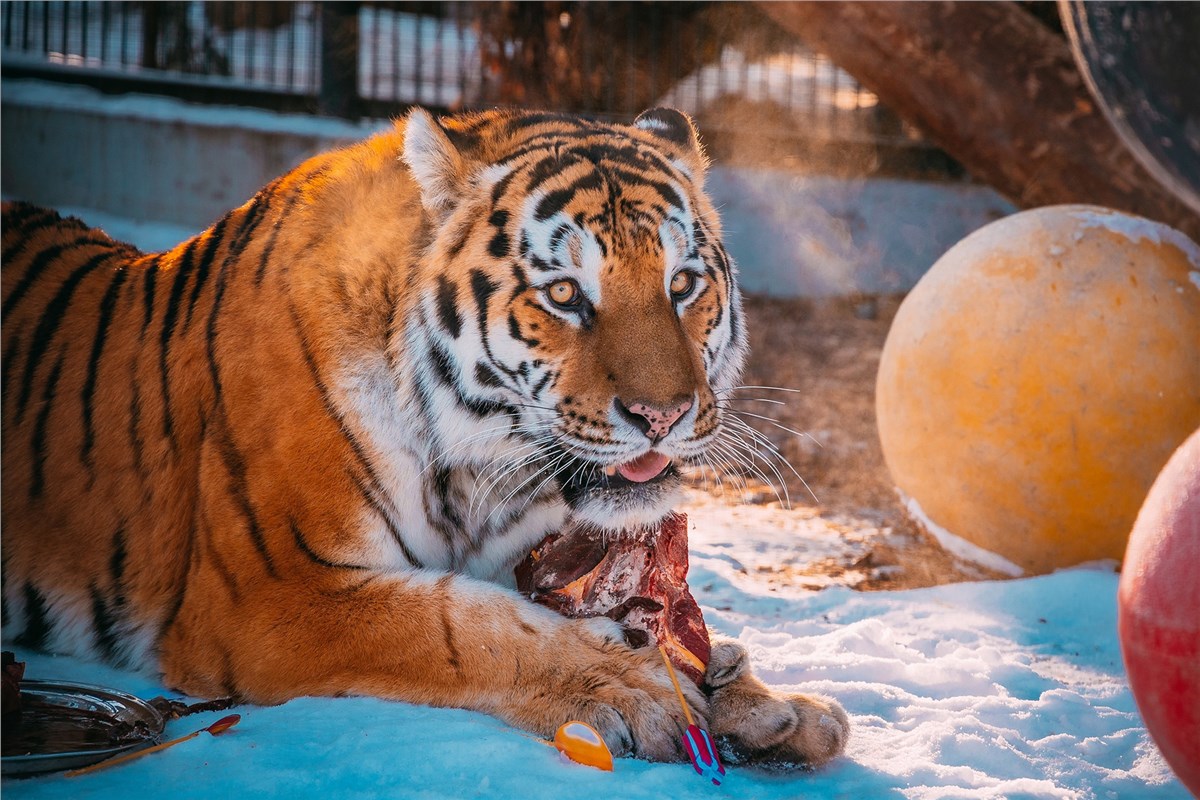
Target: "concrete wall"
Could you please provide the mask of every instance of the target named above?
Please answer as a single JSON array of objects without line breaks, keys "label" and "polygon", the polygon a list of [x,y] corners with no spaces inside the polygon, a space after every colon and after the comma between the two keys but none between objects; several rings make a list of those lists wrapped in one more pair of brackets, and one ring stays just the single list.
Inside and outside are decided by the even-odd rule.
[{"label": "concrete wall", "polygon": [[[87,88],[32,81],[5,81],[0,94],[0,190],[6,196],[60,208],[89,209],[137,223],[161,222],[197,231],[312,154],[368,135],[387,121],[353,124],[342,121],[227,107],[196,106],[165,98],[134,96],[109,97]],[[735,169],[716,166],[707,184],[725,223],[727,247],[741,268],[746,290],[784,296],[903,291],[910,288],[939,255],[972,230],[1014,209],[984,187],[884,179],[850,180],[805,176],[764,169]]]}]

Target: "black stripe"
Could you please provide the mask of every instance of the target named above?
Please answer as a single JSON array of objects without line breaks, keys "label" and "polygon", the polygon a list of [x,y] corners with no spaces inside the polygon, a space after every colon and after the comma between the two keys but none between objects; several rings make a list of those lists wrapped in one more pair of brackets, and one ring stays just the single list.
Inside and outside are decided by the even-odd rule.
[{"label": "black stripe", "polygon": [[643,148],[638,150],[638,155],[642,163],[639,167],[644,168],[644,163],[648,163],[654,168],[680,183],[688,183],[692,178],[656,149]]},{"label": "black stripe", "polygon": [[324,567],[338,569],[365,570],[370,568],[361,565],[332,562],[322,557],[312,550],[295,519],[289,516],[289,524],[296,545],[306,557],[314,563]]},{"label": "black stripe", "polygon": [[[3,248],[2,257],[3,261],[10,263],[18,258],[24,249],[38,233],[63,221],[57,212],[47,209],[38,209],[42,214],[24,222],[18,236],[8,246]],[[6,233],[13,229],[9,228]]]},{"label": "black stripe", "polygon": [[523,335],[520,329],[519,324],[514,311],[510,308],[508,316],[508,322],[510,334],[513,338],[532,348],[540,345],[540,340]]},{"label": "black stripe", "polygon": [[154,316],[155,289],[158,269],[162,254],[156,254],[146,268],[144,275],[144,314],[141,335],[144,336]]},{"label": "black stripe", "polygon": [[0,317],[7,317],[33,285],[37,278],[62,254],[70,250],[91,244],[113,246],[108,241],[92,238],[85,235],[70,242],[54,245],[43,249],[34,258],[26,269],[20,280],[5,299],[3,306],[0,310]]},{"label": "black stripe", "polygon": [[598,190],[603,187],[603,181],[597,170],[590,170],[568,186],[546,193],[539,202],[535,211],[535,220],[542,221],[548,219],[562,210],[579,191]]},{"label": "black stripe", "polygon": [[548,239],[548,247],[551,253],[557,255],[558,252],[563,242],[573,229],[571,225],[564,223],[557,226]]},{"label": "black stripe", "polygon": [[529,289],[529,285],[525,271],[518,262],[514,261],[512,264],[512,273],[514,282],[514,286],[509,296],[509,302],[511,302],[524,292]]},{"label": "black stripe", "polygon": [[457,303],[457,287],[443,275],[438,275],[437,306],[438,317],[442,327],[448,331],[452,337],[456,339],[460,336],[462,322]]},{"label": "black stripe", "polygon": [[255,286],[261,286],[264,279],[269,261],[275,247],[278,236],[284,223],[298,202],[304,189],[312,179],[324,174],[324,168],[319,168],[300,185],[294,188],[279,216],[273,224],[271,232],[261,254],[255,277]]},{"label": "black stripe", "polygon": [[52,214],[57,217],[57,212],[23,201],[14,201],[7,204],[3,214],[3,227],[5,233],[20,230],[28,220],[40,215],[47,215]]},{"label": "black stripe", "polygon": [[[527,138],[522,146],[512,151],[495,162],[494,166],[506,166],[531,155],[544,156],[548,148],[565,141],[576,141],[583,142],[592,137],[593,133],[585,130],[573,131],[557,130],[534,135]],[[573,151],[560,151],[560,157],[565,154]]]},{"label": "black stripe", "polygon": [[280,178],[271,182],[257,193],[252,199],[247,210],[232,237],[229,252],[223,262],[228,261],[230,254],[239,255],[257,229],[269,209],[274,196],[274,192],[282,179]]},{"label": "black stripe", "polygon": [[92,605],[93,626],[96,646],[103,658],[108,661],[114,661],[117,650],[118,635],[115,629],[116,620],[111,614],[105,599],[96,584],[92,583],[90,588]]},{"label": "black stripe", "polygon": [[579,157],[573,154],[567,161],[560,158],[548,157],[542,159],[527,167],[526,168],[526,194],[533,194],[546,181],[561,174],[566,167],[579,163]]},{"label": "black stripe", "polygon": [[224,413],[223,387],[218,368],[216,351],[217,321],[227,282],[228,269],[231,263],[240,256],[263,220],[274,196],[273,192],[281,179],[276,179],[256,195],[250,209],[235,235],[232,243],[223,259],[216,279],[212,303],[206,327],[206,355],[218,413]]},{"label": "black stripe", "polygon": [[143,461],[143,444],[140,432],[141,406],[140,383],[136,378],[137,362],[135,356],[134,363],[134,372],[135,376],[131,383],[132,389],[130,402],[128,431],[130,436],[132,457],[135,470],[139,477],[145,482],[148,478]]},{"label": "black stripe", "polygon": [[44,489],[44,471],[47,454],[46,445],[47,425],[56,394],[56,386],[60,376],[64,359],[64,352],[60,352],[43,391],[42,402],[35,424],[31,451],[33,459],[30,492],[32,498],[40,497]]},{"label": "black stripe", "polygon": [[248,530],[254,547],[263,560],[268,575],[273,578],[278,578],[273,559],[267,547],[265,538],[249,495],[245,464],[232,438],[232,433],[229,428],[228,421],[223,419],[222,433],[218,438],[218,446],[221,457],[232,482],[231,492],[237,506],[247,521]]},{"label": "black stripe", "polygon": [[26,582],[23,591],[25,603],[25,624],[23,632],[15,638],[15,642],[21,646],[36,650],[43,650],[51,632],[51,626],[48,607],[44,596],[30,583]]},{"label": "black stripe", "polygon": [[81,402],[83,421],[83,441],[81,449],[81,460],[94,476],[94,467],[91,460],[91,453],[94,443],[95,435],[93,415],[94,411],[93,405],[100,361],[113,314],[118,292],[128,273],[125,268],[119,268],[114,272],[112,280],[101,301],[99,317],[88,362],[86,377],[81,393]]},{"label": "black stripe", "polygon": [[732,282],[731,267],[728,256],[724,248],[721,244],[717,243],[714,249],[717,256],[718,266],[727,283]]},{"label": "black stripe", "polygon": [[346,474],[370,508],[383,520],[394,540],[400,549],[403,556],[410,564],[419,569],[424,569],[424,564],[409,547],[400,531],[393,523],[390,517],[384,510],[374,495],[362,482],[357,475],[352,473],[347,469]]},{"label": "black stripe", "polygon": [[500,389],[507,388],[505,383],[496,372],[482,362],[477,362],[475,366],[474,375],[476,381],[480,384],[486,387]]},{"label": "black stripe", "polygon": [[241,591],[236,579],[213,541],[211,527],[205,518],[204,522],[206,532],[205,543],[208,556],[208,563],[215,569],[235,603],[241,601]]},{"label": "black stripe", "polygon": [[478,145],[480,135],[475,131],[467,128],[449,127],[444,124],[439,120],[438,123],[442,130],[455,148],[461,151],[472,149]]},{"label": "black stripe", "polygon": [[552,379],[554,372],[549,370],[545,374],[532,389],[531,395],[533,400],[537,401],[546,385]]},{"label": "black stripe", "polygon": [[17,420],[21,419],[31,395],[34,376],[43,356],[50,345],[56,332],[64,317],[72,296],[81,281],[97,267],[116,254],[110,251],[98,253],[72,272],[63,282],[54,296],[44,309],[35,330],[26,361],[17,406]]},{"label": "black stripe", "polygon": [[666,182],[653,180],[641,175],[616,168],[613,173],[624,182],[630,185],[640,185],[647,186],[655,190],[667,204],[680,210],[684,210],[684,200],[672,186]]},{"label": "black stripe", "polygon": [[434,476],[434,494],[438,501],[440,508],[440,515],[450,527],[452,532],[465,532],[466,526],[458,509],[451,500],[452,478],[452,471],[444,466],[437,469]]},{"label": "black stripe", "polygon": [[453,593],[451,585],[453,580],[453,576],[447,575],[437,581],[438,588],[442,590],[445,595],[439,605],[445,644],[447,651],[447,661],[450,666],[461,679],[463,673],[460,655],[455,643],[453,628],[455,621],[451,615],[451,600]]},{"label": "black stripe", "polygon": [[730,342],[737,342],[740,336],[740,329],[741,323],[738,309],[733,297],[729,297],[728,308],[730,328]]},{"label": "black stripe", "polygon": [[493,185],[491,196],[491,202],[493,207],[499,204],[512,181],[516,175],[516,170],[511,170]]},{"label": "black stripe", "polygon": [[494,355],[490,347],[487,324],[488,318],[488,306],[491,296],[498,290],[499,286],[488,278],[482,270],[474,269],[470,273],[470,284],[478,309],[478,323],[481,343],[488,361],[489,365],[513,379],[517,378],[516,373],[498,360]]},{"label": "black stripe", "polygon": [[159,631],[158,637],[160,641],[173,626],[180,612],[190,585],[195,549],[195,527],[194,522],[188,526],[187,545],[186,554],[184,558],[184,572],[182,578],[178,583],[178,588],[165,616]]},{"label": "black stripe", "polygon": [[488,278],[484,272],[478,269],[473,269],[470,273],[470,284],[477,306],[479,327],[482,334],[486,335],[488,310],[488,305],[490,298],[499,287]]},{"label": "black stripe", "polygon": [[500,259],[509,257],[511,249],[511,241],[509,235],[504,229],[508,222],[509,212],[498,208],[490,216],[487,223],[497,230],[489,242],[488,251],[494,257]]},{"label": "black stripe", "polygon": [[20,351],[21,340],[19,334],[14,334],[6,338],[8,346],[4,349],[2,364],[0,364],[0,395],[7,399],[7,392],[9,384],[9,379],[12,374],[16,358]]},{"label": "black stripe", "polygon": [[[365,485],[353,474],[351,478],[364,500],[381,518],[400,547],[404,556],[410,563],[419,568],[423,566],[404,541],[402,535],[394,521],[394,516],[399,516],[394,504],[384,488],[372,463],[358,439],[346,424],[332,399],[304,333],[299,316],[294,307],[289,305],[289,310],[311,378],[327,414],[337,425],[340,433],[353,452],[360,467],[365,474],[369,485]],[[377,498],[384,497],[389,508],[386,512]]]},{"label": "black stripe", "polygon": [[231,707],[239,693],[237,686],[237,680],[231,652],[225,647],[220,648],[221,656],[221,686],[223,698],[228,700],[229,704],[223,708]]},{"label": "black stripe", "polygon": [[436,341],[430,340],[429,350],[434,374],[441,383],[461,394],[458,388],[457,379],[454,373],[454,361],[449,351]]},{"label": "black stripe", "polygon": [[[427,371],[423,369],[417,369],[414,382],[417,399],[418,409],[421,416],[426,422],[426,430],[431,450],[440,451],[440,443],[433,411],[433,404],[431,396],[432,389],[427,378]],[[4,550],[0,548],[0,555]]]},{"label": "black stripe", "polygon": [[110,556],[109,565],[110,580],[112,585],[113,603],[116,608],[122,608],[125,604],[124,581],[125,567],[127,554],[126,547],[126,529],[123,522],[114,533],[113,537],[112,552]]},{"label": "black stripe", "polygon": [[218,365],[217,352],[217,321],[227,282],[227,270],[229,263],[233,256],[232,251],[226,258],[217,276],[213,299],[206,328],[206,355],[208,363],[210,379],[216,403],[216,413],[224,413],[223,385]]},{"label": "black stripe", "polygon": [[540,222],[545,220],[562,210],[574,195],[573,191],[569,187],[559,189],[546,193],[538,203],[535,213],[535,219]]},{"label": "black stripe", "polygon": [[[718,295],[715,304],[716,312],[709,324],[708,331],[710,332],[718,327],[723,319],[724,311],[724,305]],[[710,288],[706,287],[704,292],[701,293],[701,298]],[[716,287],[712,287],[712,291],[717,292]]]},{"label": "black stripe", "polygon": [[454,373],[453,359],[449,352],[439,343],[430,339],[427,344],[431,364],[435,377],[455,394],[459,402],[476,416],[482,418],[505,411],[511,411],[515,416],[515,409],[511,409],[507,406],[498,402],[487,400],[480,400],[467,396],[459,385]]},{"label": "black stripe", "polygon": [[159,364],[163,414],[163,434],[169,441],[174,452],[178,449],[178,443],[175,438],[173,416],[171,406],[170,375],[170,345],[177,321],[184,290],[192,272],[192,265],[199,238],[194,236],[188,243],[175,268],[175,277],[168,300],[160,335]]},{"label": "black stripe", "polygon": [[[423,509],[426,519],[441,536],[450,557],[452,565],[457,563],[459,548],[456,539],[462,531],[461,525],[457,530],[446,518],[446,502],[450,477],[449,470],[444,467],[438,467],[435,473],[423,481],[422,501]],[[432,489],[430,485],[431,480],[435,483]],[[438,488],[443,491],[439,496]]]},{"label": "black stripe", "polygon": [[184,324],[185,331],[189,328],[196,304],[209,275],[210,269],[218,248],[223,240],[224,231],[233,212],[228,212],[219,220],[209,233],[204,250],[196,267],[196,279],[188,303]]}]

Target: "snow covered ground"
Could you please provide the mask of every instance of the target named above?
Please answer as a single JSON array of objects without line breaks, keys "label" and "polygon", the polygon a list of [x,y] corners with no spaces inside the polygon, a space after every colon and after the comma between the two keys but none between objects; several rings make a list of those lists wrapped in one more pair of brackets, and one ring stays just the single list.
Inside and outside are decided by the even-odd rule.
[{"label": "snow covered ground", "polygon": [[[760,566],[778,563],[785,553],[819,558],[840,549],[837,528],[812,515],[755,506],[728,508],[709,501],[691,504],[691,584],[711,627],[746,644],[758,674],[775,687],[832,695],[844,703],[854,724],[848,754],[821,771],[785,777],[732,767],[724,788],[707,787],[686,765],[619,760],[613,774],[561,762],[554,750],[480,713],[418,707],[366,698],[302,699],[271,708],[241,707],[242,723],[220,738],[206,736],[123,766],[71,779],[53,776],[3,781],[3,794],[13,798],[124,798],[151,793],[178,798],[268,797],[461,798],[687,798],[691,797],[782,798],[1188,798],[1144,730],[1125,679],[1115,632],[1117,576],[1110,571],[1079,569],[1031,579],[951,585],[903,592],[860,593],[840,585],[813,592],[768,581]],[[18,651],[32,677],[97,683],[150,697],[167,692],[153,677],[72,659]],[[166,735],[175,737],[207,725],[227,711],[172,721]]]}]

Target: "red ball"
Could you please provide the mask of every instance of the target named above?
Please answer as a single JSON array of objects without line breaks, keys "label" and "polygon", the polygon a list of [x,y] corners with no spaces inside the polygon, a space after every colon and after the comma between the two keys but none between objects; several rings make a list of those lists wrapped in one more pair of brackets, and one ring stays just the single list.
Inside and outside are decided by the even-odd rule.
[{"label": "red ball", "polygon": [[1123,564],[1118,597],[1118,628],[1124,660],[1132,690],[1149,732],[1173,770],[1194,795],[1200,796],[1200,582],[1197,578],[1197,567],[1200,563],[1200,429],[1176,451],[1154,483],[1135,522]]}]

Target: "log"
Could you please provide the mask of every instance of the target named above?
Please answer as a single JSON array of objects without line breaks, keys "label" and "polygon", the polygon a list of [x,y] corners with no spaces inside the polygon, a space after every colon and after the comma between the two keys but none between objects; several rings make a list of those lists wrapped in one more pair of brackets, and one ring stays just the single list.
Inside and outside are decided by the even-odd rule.
[{"label": "log", "polygon": [[1023,208],[1064,203],[1091,203],[1135,213],[1171,225],[1200,240],[1200,219],[1146,171],[1118,137],[1092,99],[1065,42],[1014,2],[759,2],[757,6],[783,28],[825,54],[872,91],[887,105],[964,165],[969,172]]}]

